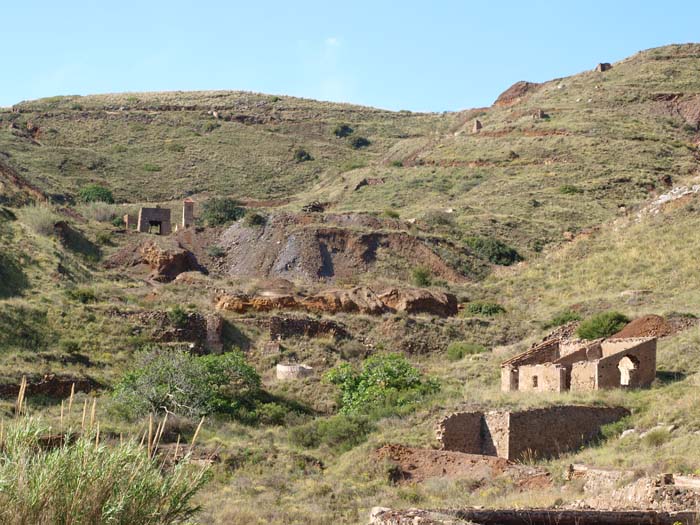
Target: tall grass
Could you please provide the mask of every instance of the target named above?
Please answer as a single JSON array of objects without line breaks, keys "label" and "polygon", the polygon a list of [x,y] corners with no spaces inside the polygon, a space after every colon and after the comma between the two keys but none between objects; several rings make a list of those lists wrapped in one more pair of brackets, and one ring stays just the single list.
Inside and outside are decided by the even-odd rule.
[{"label": "tall grass", "polygon": [[53,233],[55,224],[59,219],[58,217],[50,207],[45,205],[32,205],[21,208],[20,215],[20,221],[27,226],[34,232],[39,235],[48,236]]},{"label": "tall grass", "polygon": [[[0,524],[20,525],[165,524],[181,523],[191,518],[198,510],[191,499],[210,477],[207,469],[190,465],[186,458],[171,468],[164,467],[165,460],[156,453],[164,422],[154,429],[152,421],[141,443],[131,439],[111,443],[101,440],[99,425],[95,417],[95,402],[90,409],[86,400],[82,408],[80,432],[69,430],[56,434],[39,419],[27,415],[21,387],[15,409],[16,419],[3,424],[0,433]],[[69,421],[73,400],[71,396],[65,421]],[[62,404],[61,425],[64,421],[64,408]]]}]

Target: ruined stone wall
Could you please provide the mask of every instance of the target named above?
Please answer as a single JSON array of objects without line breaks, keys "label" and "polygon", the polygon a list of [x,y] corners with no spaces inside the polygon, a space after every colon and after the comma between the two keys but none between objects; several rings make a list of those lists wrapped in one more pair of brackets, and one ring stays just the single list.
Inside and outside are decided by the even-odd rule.
[{"label": "ruined stone wall", "polygon": [[280,380],[285,380],[300,379],[312,375],[313,371],[312,367],[302,364],[276,364],[276,377]]},{"label": "ruined stone wall", "polygon": [[551,457],[575,449],[599,436],[601,426],[618,420],[629,415],[629,411],[621,407],[558,406],[510,413],[508,459],[519,459],[529,455],[536,457]]},{"label": "ruined stone wall", "polygon": [[571,368],[570,391],[591,391],[597,389],[598,361],[592,362],[584,362],[574,363]]},{"label": "ruined stone wall", "polygon": [[506,392],[514,391],[518,391],[519,387],[518,376],[518,370],[510,365],[506,365],[501,368],[501,391]]},{"label": "ruined stone wall", "polygon": [[553,392],[560,392],[566,390],[566,372],[564,368],[554,364],[522,365],[518,371],[518,387],[520,391]]},{"label": "ruined stone wall", "polygon": [[440,421],[437,426],[436,432],[436,436],[441,445],[441,449],[446,450],[475,454],[482,454],[482,423],[485,415],[482,412],[474,411],[476,412],[463,412],[451,414]]},{"label": "ruined stone wall", "polygon": [[168,235],[172,233],[171,214],[171,210],[168,208],[140,208],[138,216],[138,220],[137,231],[148,234],[151,221],[160,223],[160,235]]},{"label": "ruined stone wall", "polygon": [[292,337],[315,337],[329,335],[339,339],[351,337],[344,326],[332,320],[318,320],[310,318],[274,316],[270,318],[270,338],[273,340],[280,339],[286,339]]},{"label": "ruined stone wall", "polygon": [[602,357],[607,357],[625,350],[630,350],[641,346],[648,350],[656,349],[656,338],[641,337],[641,338],[608,339],[602,342],[601,346],[602,348]]},{"label": "ruined stone wall", "polygon": [[481,453],[485,455],[503,457],[507,457],[509,449],[510,443],[509,429],[510,425],[510,412],[506,411],[492,411],[485,414],[482,421],[482,427],[481,432],[482,436]]},{"label": "ruined stone wall", "polygon": [[[620,343],[616,340],[604,343],[603,350],[607,357],[600,360],[598,367],[598,388],[619,388],[621,384],[621,375],[618,367],[620,360],[627,356],[632,358],[637,364],[637,369],[634,374],[634,381],[628,386],[633,387],[647,387],[654,381],[656,374],[656,339],[645,339],[631,340],[619,340],[620,342],[627,341],[626,345]],[[636,343],[630,349],[630,342]],[[614,350],[618,352],[611,354]]]}]

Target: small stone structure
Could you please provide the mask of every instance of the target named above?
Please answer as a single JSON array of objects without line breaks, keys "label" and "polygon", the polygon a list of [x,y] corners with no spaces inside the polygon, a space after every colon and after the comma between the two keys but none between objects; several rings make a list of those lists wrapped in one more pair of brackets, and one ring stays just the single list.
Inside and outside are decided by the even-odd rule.
[{"label": "small stone structure", "polygon": [[587,391],[617,388],[637,388],[648,387],[656,377],[656,337],[643,337],[642,338],[602,339],[588,342],[557,339],[548,340],[530,349],[503,362],[501,366],[501,391],[553,392],[576,391]]},{"label": "small stone structure", "polygon": [[223,343],[222,339],[224,322],[223,318],[218,315],[209,315],[206,319],[206,348],[210,353],[221,354],[223,350]]},{"label": "small stone structure", "polygon": [[472,133],[479,133],[483,126],[479,119],[475,119],[473,126]]},{"label": "small stone structure", "polygon": [[573,405],[568,405],[518,411],[464,412],[454,413],[440,420],[436,429],[436,436],[443,450],[501,457],[512,460],[528,457],[554,457],[561,453],[575,449],[599,436],[601,426],[618,420],[631,414],[627,409],[620,407],[596,407]]},{"label": "small stone structure", "polygon": [[171,210],[168,208],[163,208],[157,207],[155,208],[140,208],[138,218],[137,230],[142,233],[155,233],[159,235],[168,235],[172,233],[171,214]]},{"label": "small stone structure", "polygon": [[611,69],[612,69],[612,65],[609,63],[600,63],[596,66],[595,71],[598,72],[605,72]]},{"label": "small stone structure", "polygon": [[309,376],[313,373],[313,368],[304,364],[276,364],[276,376],[278,380],[287,380],[300,379]]},{"label": "small stone structure", "polygon": [[188,198],[183,201],[183,205],[182,228],[188,228],[194,225],[194,201]]}]

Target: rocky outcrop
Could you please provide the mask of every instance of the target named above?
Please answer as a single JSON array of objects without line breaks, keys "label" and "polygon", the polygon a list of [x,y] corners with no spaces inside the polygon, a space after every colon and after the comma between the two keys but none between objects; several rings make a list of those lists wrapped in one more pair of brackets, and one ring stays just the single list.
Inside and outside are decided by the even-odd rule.
[{"label": "rocky outcrop", "polygon": [[194,255],[177,242],[170,240],[157,240],[148,239],[137,244],[128,246],[115,254],[104,264],[107,268],[130,267],[145,265],[151,270],[149,278],[158,282],[171,282],[181,273],[196,271],[207,274],[206,269],[201,266]]},{"label": "rocky outcrop", "polygon": [[412,314],[428,314],[443,317],[451,316],[457,314],[457,299],[453,294],[414,288],[392,289],[378,296],[371,288],[361,286],[348,289],[327,289],[316,294],[304,297],[292,294],[264,295],[252,296],[244,294],[231,294],[223,293],[215,298],[216,308],[241,313],[252,311],[266,312],[274,310],[299,310],[327,314],[350,313],[373,315],[380,315],[384,313],[401,312]]},{"label": "rocky outcrop", "polygon": [[412,288],[400,289],[394,288],[380,295],[379,299],[384,305],[393,310],[399,312],[405,312],[410,314],[425,313],[442,317],[449,317],[457,314],[458,310],[458,304],[457,297],[451,293]]},{"label": "rocky outcrop", "polygon": [[501,107],[510,106],[518,103],[519,102],[532,92],[539,88],[540,84],[524,81],[519,81],[512,85],[497,98],[493,105],[497,107]]}]

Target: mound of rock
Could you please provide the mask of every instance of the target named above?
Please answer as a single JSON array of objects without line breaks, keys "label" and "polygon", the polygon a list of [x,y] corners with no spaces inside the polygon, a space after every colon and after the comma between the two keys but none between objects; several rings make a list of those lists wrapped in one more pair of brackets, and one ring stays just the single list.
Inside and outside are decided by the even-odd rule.
[{"label": "mound of rock", "polygon": [[159,282],[169,282],[175,279],[181,273],[196,271],[207,274],[206,269],[201,266],[194,255],[175,241],[171,239],[148,239],[134,245],[127,246],[109,258],[105,264],[106,268],[133,267],[145,264],[151,271],[149,278]]},{"label": "mound of rock", "polygon": [[333,314],[342,313],[352,313],[372,315],[379,315],[390,312],[405,312],[411,314],[428,314],[443,317],[451,316],[457,314],[457,297],[450,293],[411,288],[392,289],[378,296],[371,288],[360,286],[347,289],[326,289],[316,294],[305,297],[293,294],[268,294],[262,295],[232,294],[222,293],[215,300],[217,309],[244,313],[250,311],[268,312],[274,310],[300,310],[312,312]]},{"label": "mound of rock", "polygon": [[650,314],[635,319],[629,323],[610,338],[617,338],[654,337],[663,337],[674,333],[674,327],[663,317],[658,315]]},{"label": "mound of rock", "polygon": [[540,84],[524,81],[519,81],[512,85],[497,98],[493,105],[499,107],[511,106],[519,102],[532,92],[539,88]]},{"label": "mound of rock", "polygon": [[421,313],[426,313],[442,317],[449,317],[457,314],[458,310],[458,302],[456,296],[450,293],[413,288],[405,289],[400,289],[394,288],[380,295],[379,300],[387,307],[398,312],[405,312],[410,314]]}]

